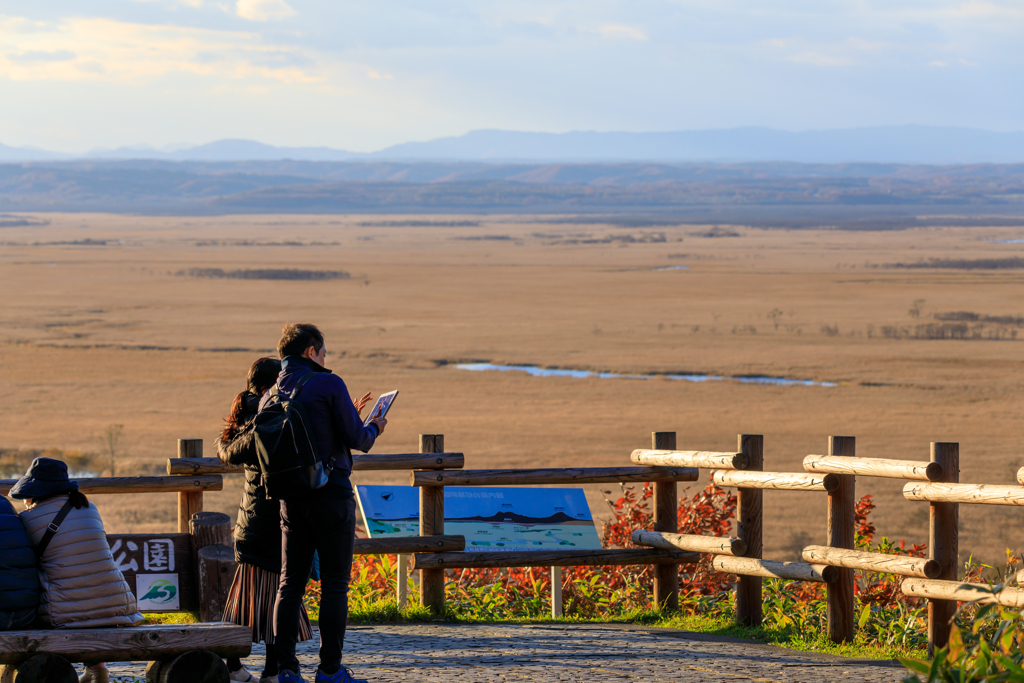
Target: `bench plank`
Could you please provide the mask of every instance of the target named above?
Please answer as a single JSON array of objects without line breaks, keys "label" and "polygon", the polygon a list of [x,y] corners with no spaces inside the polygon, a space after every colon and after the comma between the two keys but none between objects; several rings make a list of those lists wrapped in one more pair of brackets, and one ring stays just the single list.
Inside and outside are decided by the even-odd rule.
[{"label": "bench plank", "polygon": [[41,651],[59,655],[72,662],[131,661],[145,661],[170,659],[193,650],[206,649],[222,657],[247,657],[251,651],[252,629],[245,626],[219,622],[202,624],[154,625],[119,628],[29,630],[0,632],[0,664],[20,664]]}]

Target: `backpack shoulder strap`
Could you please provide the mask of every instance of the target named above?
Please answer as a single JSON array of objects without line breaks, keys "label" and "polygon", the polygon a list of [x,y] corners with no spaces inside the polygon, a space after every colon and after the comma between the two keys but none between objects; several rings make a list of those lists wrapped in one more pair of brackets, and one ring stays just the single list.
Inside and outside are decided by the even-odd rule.
[{"label": "backpack shoulder strap", "polygon": [[68,501],[61,508],[48,526],[46,531],[40,542],[34,549],[37,559],[40,559],[54,536],[59,531],[60,526],[73,508],[73,505],[69,497]]},{"label": "backpack shoulder strap", "polygon": [[296,386],[291,394],[291,400],[295,399],[306,384],[316,373],[309,371],[298,380]]}]

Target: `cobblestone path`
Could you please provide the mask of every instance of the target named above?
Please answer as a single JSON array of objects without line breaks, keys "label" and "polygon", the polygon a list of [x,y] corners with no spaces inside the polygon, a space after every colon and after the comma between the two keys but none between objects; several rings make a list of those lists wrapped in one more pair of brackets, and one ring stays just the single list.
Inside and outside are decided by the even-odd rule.
[{"label": "cobblestone path", "polygon": [[[477,625],[424,624],[420,625],[351,626],[346,639],[345,663],[357,677],[382,682],[415,681],[471,683],[481,681],[558,681],[596,683],[606,681],[696,682],[701,681],[826,682],[896,683],[907,671],[890,661],[848,659],[835,656],[800,652],[723,637],[650,627],[595,624]],[[312,682],[317,660],[318,638],[300,645],[302,676]],[[132,676],[144,678],[144,663],[110,665],[116,680],[132,681]],[[261,669],[263,646],[255,646],[253,655],[244,662],[257,677]]]}]

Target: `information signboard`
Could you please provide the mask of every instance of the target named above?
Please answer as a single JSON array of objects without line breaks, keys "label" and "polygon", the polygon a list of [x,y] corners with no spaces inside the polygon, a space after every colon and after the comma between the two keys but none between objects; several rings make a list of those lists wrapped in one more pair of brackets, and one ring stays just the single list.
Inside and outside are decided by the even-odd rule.
[{"label": "information signboard", "polygon": [[[601,543],[583,491],[579,489],[532,489],[516,487],[445,487],[445,533],[466,536],[466,551],[502,551],[555,549],[601,549]],[[409,486],[378,486],[358,485],[355,490],[370,538],[419,535],[418,488]]]}]

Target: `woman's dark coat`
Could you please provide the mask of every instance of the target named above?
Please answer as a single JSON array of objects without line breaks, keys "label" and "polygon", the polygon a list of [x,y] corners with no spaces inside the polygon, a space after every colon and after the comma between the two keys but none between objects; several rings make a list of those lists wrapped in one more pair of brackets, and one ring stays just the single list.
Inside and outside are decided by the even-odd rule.
[{"label": "woman's dark coat", "polygon": [[20,611],[38,607],[41,597],[41,587],[37,560],[24,525],[7,497],[0,496],[0,611],[7,612]]},{"label": "woman's dark coat", "polygon": [[[226,443],[219,439],[217,444],[218,456],[225,464],[244,465],[245,484],[234,531],[236,561],[256,566],[275,573],[281,573],[281,543],[280,506],[277,500],[267,498],[260,471],[252,431],[243,427],[236,437]],[[247,426],[258,411],[259,397],[248,393],[243,400],[243,411],[237,423]]]}]

